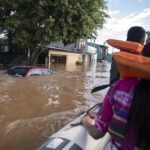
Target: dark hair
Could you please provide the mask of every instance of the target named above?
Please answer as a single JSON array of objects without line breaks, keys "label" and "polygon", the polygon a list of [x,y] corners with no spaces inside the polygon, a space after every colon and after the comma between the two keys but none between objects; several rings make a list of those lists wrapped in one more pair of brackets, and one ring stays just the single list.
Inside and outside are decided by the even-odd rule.
[{"label": "dark hair", "polygon": [[145,40],[146,32],[144,28],[139,26],[135,26],[131,27],[128,31],[127,36],[127,41],[131,41],[136,42],[143,44]]},{"label": "dark hair", "polygon": [[[136,136],[136,146],[142,148],[142,150],[150,150],[150,80],[141,79],[134,91],[134,95],[132,101],[129,112],[129,114],[128,118],[129,124],[134,124]],[[147,56],[145,57],[150,57],[150,44],[146,44],[148,45],[145,45],[142,51],[142,55]]]},{"label": "dark hair", "polygon": [[145,45],[143,49],[141,54],[144,56],[149,57],[150,57],[150,43],[149,43]]}]

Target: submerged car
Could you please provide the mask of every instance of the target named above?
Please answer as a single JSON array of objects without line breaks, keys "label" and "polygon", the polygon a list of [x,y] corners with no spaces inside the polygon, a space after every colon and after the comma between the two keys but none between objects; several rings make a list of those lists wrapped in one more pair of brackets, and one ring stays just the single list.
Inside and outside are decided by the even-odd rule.
[{"label": "submerged car", "polygon": [[49,75],[50,75],[54,72],[52,70],[36,66],[15,66],[11,68],[7,71],[8,74],[13,76],[20,77],[36,76]]}]

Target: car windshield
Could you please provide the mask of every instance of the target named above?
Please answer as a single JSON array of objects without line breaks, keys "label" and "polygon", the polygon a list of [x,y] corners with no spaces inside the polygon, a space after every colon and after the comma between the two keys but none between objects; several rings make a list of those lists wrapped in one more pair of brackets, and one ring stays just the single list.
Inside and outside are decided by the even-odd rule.
[{"label": "car windshield", "polygon": [[23,68],[19,67],[15,67],[17,68],[10,69],[8,72],[8,74],[19,76],[26,76],[24,75],[28,72],[29,68],[21,67]]}]

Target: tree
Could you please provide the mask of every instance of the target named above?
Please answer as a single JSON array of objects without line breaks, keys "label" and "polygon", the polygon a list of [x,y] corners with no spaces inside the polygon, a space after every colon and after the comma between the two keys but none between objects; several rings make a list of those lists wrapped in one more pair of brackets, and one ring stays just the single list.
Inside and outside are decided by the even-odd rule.
[{"label": "tree", "polygon": [[98,29],[102,29],[105,20],[108,16],[106,12],[107,9],[105,0],[1,0],[0,3],[1,18],[0,19],[0,26],[1,30],[4,29],[7,33],[10,43],[17,47],[24,49],[28,49],[33,50],[39,45],[44,47],[50,43],[50,41],[61,41],[65,44],[71,43],[77,40],[77,39],[86,38],[94,33]]}]

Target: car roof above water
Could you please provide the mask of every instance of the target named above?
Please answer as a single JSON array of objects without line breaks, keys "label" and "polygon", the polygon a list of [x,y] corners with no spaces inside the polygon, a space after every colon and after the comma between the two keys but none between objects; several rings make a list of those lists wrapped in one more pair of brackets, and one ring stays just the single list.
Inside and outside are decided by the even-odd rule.
[{"label": "car roof above water", "polygon": [[15,67],[11,67],[14,68],[41,68],[38,66],[13,66]]}]

